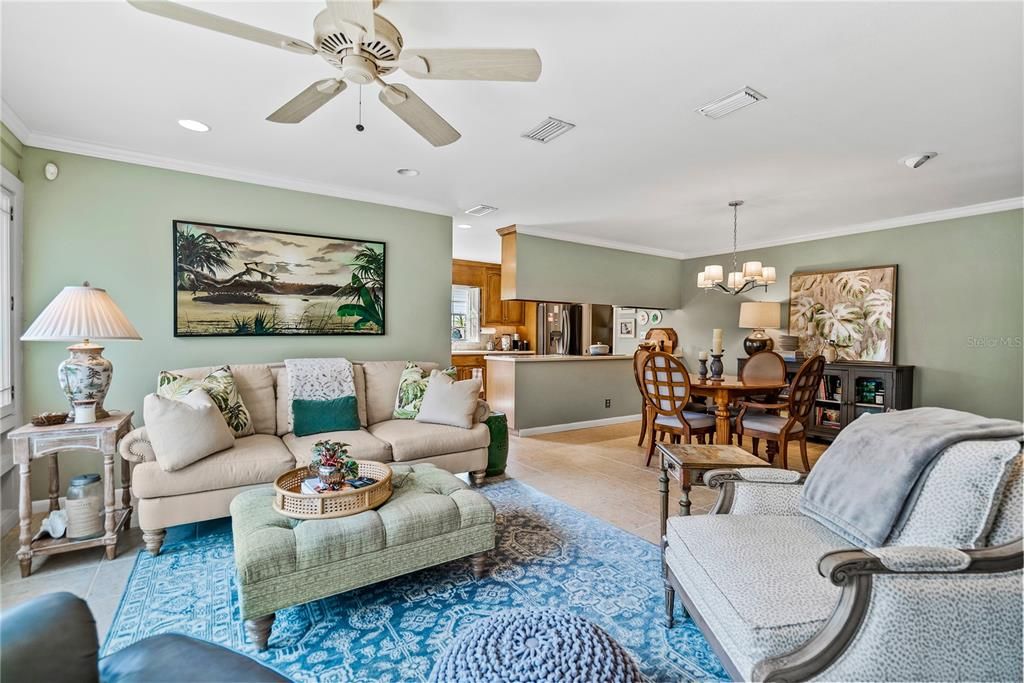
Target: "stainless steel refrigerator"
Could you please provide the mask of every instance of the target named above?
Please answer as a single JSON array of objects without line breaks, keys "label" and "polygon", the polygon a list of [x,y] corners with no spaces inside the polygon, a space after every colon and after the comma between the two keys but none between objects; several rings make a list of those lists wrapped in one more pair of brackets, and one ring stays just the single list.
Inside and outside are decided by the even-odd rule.
[{"label": "stainless steel refrigerator", "polygon": [[589,347],[593,344],[607,344],[611,349],[613,338],[613,308],[607,305],[546,303],[539,303],[537,307],[538,353],[545,354],[574,355],[583,355],[589,352]]}]

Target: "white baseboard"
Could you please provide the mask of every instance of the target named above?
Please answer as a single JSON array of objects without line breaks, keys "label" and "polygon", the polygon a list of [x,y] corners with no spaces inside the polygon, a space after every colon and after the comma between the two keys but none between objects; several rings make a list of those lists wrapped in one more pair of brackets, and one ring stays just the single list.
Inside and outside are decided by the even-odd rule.
[{"label": "white baseboard", "polygon": [[517,431],[516,436],[523,437],[545,434],[619,424],[627,422],[638,421],[642,418],[640,414],[621,416],[576,422],[552,425],[521,429]]}]

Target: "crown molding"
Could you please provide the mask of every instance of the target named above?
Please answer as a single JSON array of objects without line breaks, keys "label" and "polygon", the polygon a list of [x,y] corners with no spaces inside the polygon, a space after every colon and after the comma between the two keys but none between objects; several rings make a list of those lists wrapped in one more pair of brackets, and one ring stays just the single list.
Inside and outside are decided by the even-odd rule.
[{"label": "crown molding", "polygon": [[23,121],[10,106],[6,101],[0,98],[0,119],[7,127],[19,140],[24,145],[29,144],[28,140],[32,135],[30,129],[25,125]]},{"label": "crown molding", "polygon": [[610,240],[584,235],[568,234],[546,229],[521,225],[516,225],[516,233],[568,242],[656,256],[678,259],[682,260],[690,257],[687,253],[651,247],[622,241]]},{"label": "crown molding", "polygon": [[[935,222],[1024,208],[1024,197],[1016,197],[1006,199],[880,220],[831,228],[827,230],[774,240],[764,240],[743,245],[742,251],[747,251],[843,236],[898,228]],[[688,252],[683,258],[688,259],[731,253],[729,249],[717,249]]]}]

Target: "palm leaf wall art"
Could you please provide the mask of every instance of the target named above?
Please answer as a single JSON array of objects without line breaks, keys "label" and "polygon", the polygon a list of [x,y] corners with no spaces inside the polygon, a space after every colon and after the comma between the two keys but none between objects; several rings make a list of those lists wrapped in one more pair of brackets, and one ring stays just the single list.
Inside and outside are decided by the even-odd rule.
[{"label": "palm leaf wall art", "polygon": [[385,244],[380,242],[182,221],[173,221],[174,256],[175,336],[354,335],[383,335],[385,330]]},{"label": "palm leaf wall art", "polygon": [[807,357],[821,353],[830,344],[835,344],[840,361],[853,362],[894,363],[895,342],[895,291],[898,267],[890,265],[855,269],[793,273],[790,280],[789,334],[798,337],[800,350]]}]

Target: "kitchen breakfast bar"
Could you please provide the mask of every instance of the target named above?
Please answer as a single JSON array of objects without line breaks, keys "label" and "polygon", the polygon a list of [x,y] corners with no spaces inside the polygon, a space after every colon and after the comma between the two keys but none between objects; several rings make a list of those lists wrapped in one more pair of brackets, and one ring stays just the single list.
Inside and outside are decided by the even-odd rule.
[{"label": "kitchen breakfast bar", "polygon": [[523,436],[639,419],[641,403],[633,374],[632,355],[533,355],[529,356],[486,356],[486,398],[492,410],[505,412],[511,432]]}]

